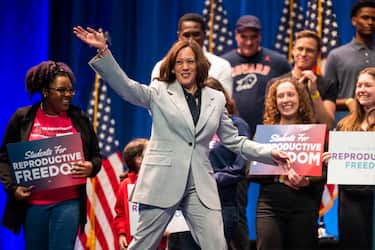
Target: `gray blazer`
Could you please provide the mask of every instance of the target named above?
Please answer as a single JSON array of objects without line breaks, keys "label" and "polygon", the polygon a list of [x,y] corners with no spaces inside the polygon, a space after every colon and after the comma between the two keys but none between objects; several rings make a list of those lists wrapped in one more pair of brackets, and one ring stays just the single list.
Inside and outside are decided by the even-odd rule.
[{"label": "gray blazer", "polygon": [[239,135],[237,129],[229,118],[225,107],[226,101],[224,95],[220,92],[207,87],[202,88],[201,110],[198,122],[194,127],[192,116],[184,96],[182,86],[176,81],[170,84],[163,82],[153,82],[152,86],[147,86],[130,79],[117,63],[111,54],[102,58],[94,57],[88,64],[125,100],[135,105],[142,106],[150,111],[153,123],[150,141],[148,145],[134,190],[130,197],[131,201],[165,208],[175,205],[182,199],[188,178],[189,170],[191,169],[199,198],[206,207],[213,209],[221,209],[218,192],[213,170],[208,158],[210,141],[216,133],[227,148],[242,155],[246,159],[259,161],[272,164],[271,149]]}]

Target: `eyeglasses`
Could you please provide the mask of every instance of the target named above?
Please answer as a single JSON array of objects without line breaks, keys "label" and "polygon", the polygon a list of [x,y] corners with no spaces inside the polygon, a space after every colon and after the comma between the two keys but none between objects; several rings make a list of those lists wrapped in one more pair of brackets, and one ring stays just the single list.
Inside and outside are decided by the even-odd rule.
[{"label": "eyeglasses", "polygon": [[47,89],[53,90],[59,93],[59,94],[63,94],[62,95],[67,93],[71,95],[75,95],[76,94],[76,90],[71,88],[61,87],[57,88],[49,88]]}]

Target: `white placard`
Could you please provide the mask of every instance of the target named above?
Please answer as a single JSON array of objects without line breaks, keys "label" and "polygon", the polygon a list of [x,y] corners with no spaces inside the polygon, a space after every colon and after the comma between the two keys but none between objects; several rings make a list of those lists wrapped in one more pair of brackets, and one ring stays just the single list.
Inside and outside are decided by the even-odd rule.
[{"label": "white placard", "polygon": [[358,131],[354,132],[342,131],[330,131],[329,146],[329,152],[331,152],[331,158],[328,163],[328,170],[327,183],[332,184],[372,185],[375,185],[375,132],[364,132]]},{"label": "white placard", "polygon": [[167,232],[169,233],[173,233],[180,232],[189,231],[189,229],[182,213],[180,210],[177,210],[174,215],[174,216],[168,225],[166,229]]},{"label": "white placard", "polygon": [[[168,225],[166,229],[167,232],[171,233],[189,231],[189,229],[187,225],[183,215],[181,211],[177,210],[174,215],[174,216]],[[139,217],[139,204],[128,201],[129,209],[130,231],[131,235],[135,234],[137,224]],[[134,184],[128,184],[128,194],[130,194],[134,188]]]},{"label": "white placard", "polygon": [[[130,201],[128,202],[129,210],[130,229],[131,236],[132,235],[135,233],[138,220],[139,216],[139,205]],[[134,184],[128,184],[128,194],[131,194],[134,187]],[[126,197],[127,199],[129,198],[127,197]]]}]

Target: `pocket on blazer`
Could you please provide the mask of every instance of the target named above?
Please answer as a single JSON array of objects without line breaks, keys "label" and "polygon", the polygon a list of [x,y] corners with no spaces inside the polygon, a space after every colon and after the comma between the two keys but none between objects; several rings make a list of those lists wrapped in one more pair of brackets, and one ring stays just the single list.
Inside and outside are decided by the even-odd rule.
[{"label": "pocket on blazer", "polygon": [[147,154],[143,160],[143,164],[146,165],[161,166],[170,167],[172,161],[170,157],[165,155],[151,155],[149,154],[148,156]]},{"label": "pocket on blazer", "polygon": [[155,140],[150,142],[149,143],[147,147],[148,147],[150,151],[165,152],[171,152],[172,150],[172,146],[170,142],[170,141],[159,140]]}]

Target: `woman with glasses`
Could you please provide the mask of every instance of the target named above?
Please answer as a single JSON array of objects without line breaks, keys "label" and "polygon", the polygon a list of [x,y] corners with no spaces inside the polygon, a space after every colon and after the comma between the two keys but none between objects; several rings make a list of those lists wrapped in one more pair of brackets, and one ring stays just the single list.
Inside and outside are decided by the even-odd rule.
[{"label": "woman with glasses", "polygon": [[248,159],[252,159],[278,165],[287,169],[290,167],[288,154],[257,143],[238,135],[238,131],[227,114],[225,106],[226,102],[224,96],[221,92],[204,86],[204,82],[208,77],[209,64],[200,46],[194,41],[177,41],[171,48],[161,64],[159,78],[154,80],[152,86],[147,86],[130,79],[117,63],[109,51],[103,34],[93,29],[85,29],[78,26],[73,28],[74,34],[85,43],[99,50],[97,56],[89,63],[100,75],[123,99],[131,103],[148,109],[152,116],[152,130],[150,140],[143,159],[137,182],[130,196],[131,202],[139,202],[139,217],[133,238],[129,245],[128,250],[135,249],[155,249],[175,211],[180,208],[192,233],[193,237],[201,248],[205,250],[222,250],[227,249],[224,234],[221,212],[221,206],[213,170],[208,157],[210,140],[216,133],[224,146]]},{"label": "woman with glasses", "polygon": [[59,136],[79,133],[81,138],[84,157],[82,162],[74,164],[71,170],[72,177],[94,177],[101,168],[101,158],[97,138],[89,120],[84,112],[71,104],[75,91],[73,87],[74,76],[70,68],[62,62],[45,61],[29,69],[26,75],[26,88],[31,98],[38,92],[42,100],[30,106],[19,108],[13,115],[8,124],[0,150],[0,176],[8,196],[6,208],[3,217],[3,224],[15,233],[19,233],[21,226],[23,226],[25,237],[26,248],[42,250],[53,249],[73,249],[79,226],[82,233],[86,219],[86,195],[85,184],[42,190],[38,190],[33,186],[18,186],[12,177],[8,159],[7,144],[16,142],[37,140]]}]

